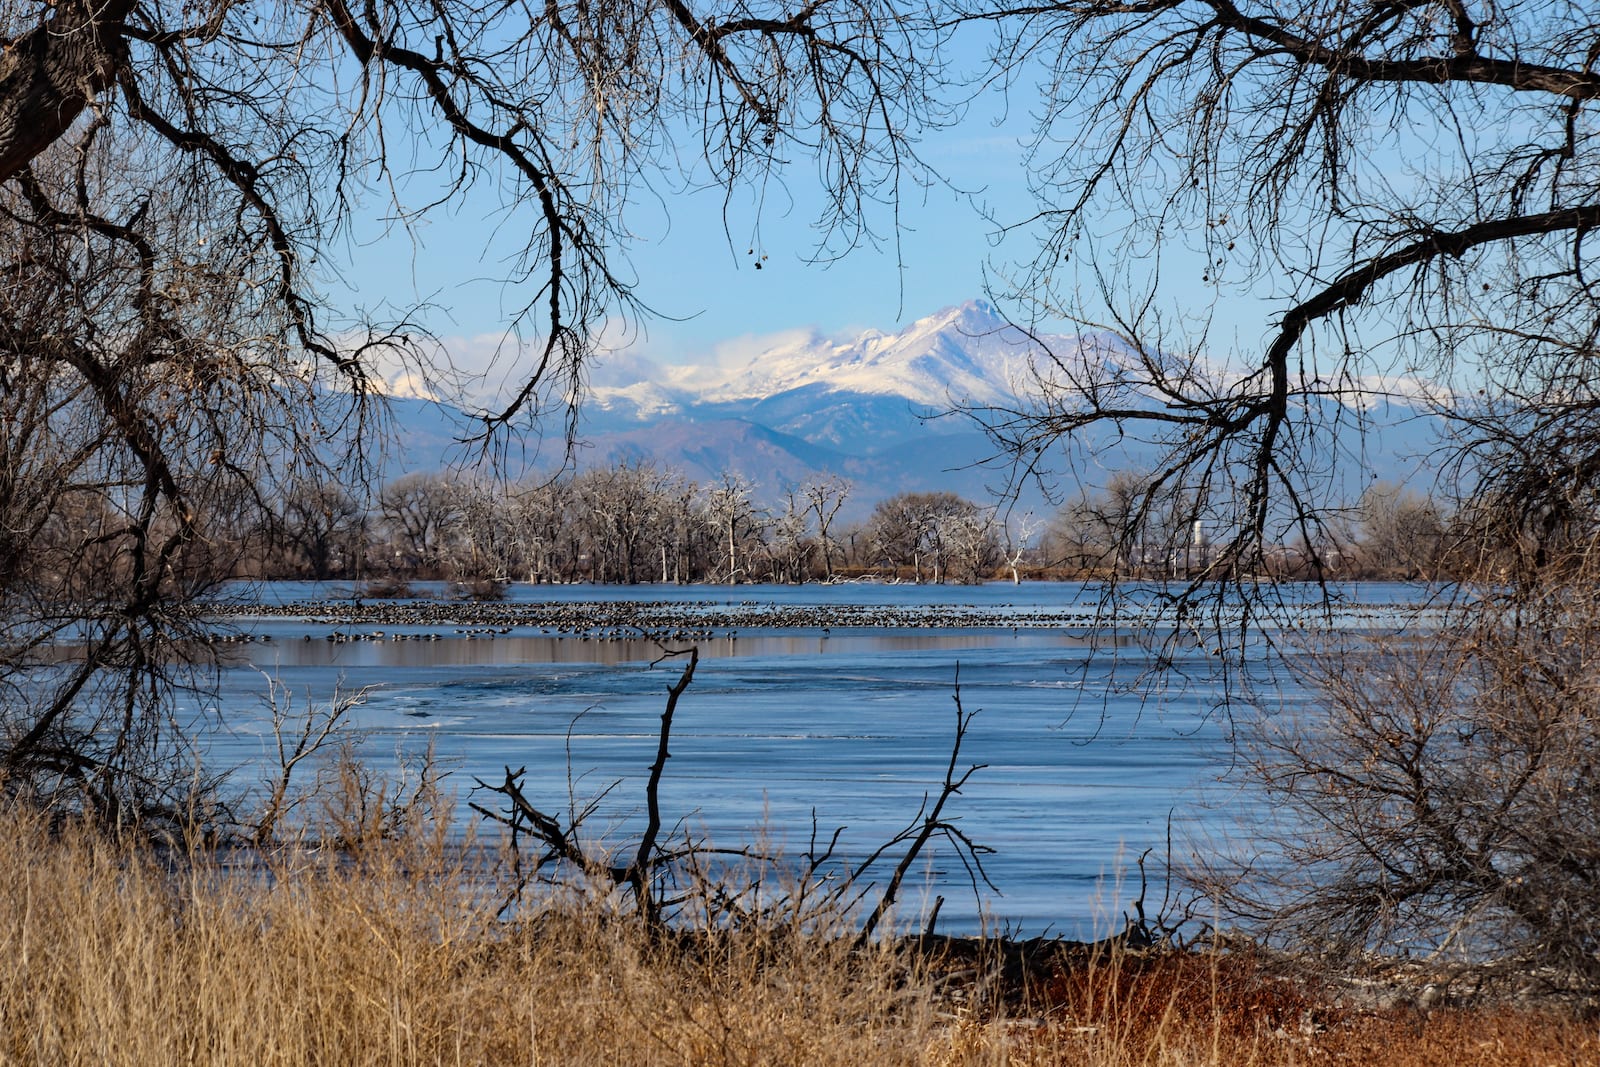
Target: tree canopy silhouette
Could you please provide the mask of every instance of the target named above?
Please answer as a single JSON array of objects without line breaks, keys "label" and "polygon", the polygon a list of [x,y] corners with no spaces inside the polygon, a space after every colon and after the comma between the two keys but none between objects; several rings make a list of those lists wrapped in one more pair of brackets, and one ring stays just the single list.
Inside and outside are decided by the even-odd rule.
[{"label": "tree canopy silhouette", "polygon": [[[241,538],[289,487],[360,482],[379,447],[368,431],[381,374],[399,363],[453,395],[453,370],[406,314],[334,306],[325,283],[359,210],[410,225],[481,194],[502,205],[500,227],[527,235],[519,256],[504,267],[511,346],[522,360],[512,394],[476,415],[486,444],[512,425],[557,422],[570,441],[584,370],[602,325],[644,310],[626,259],[632,207],[645,191],[711,183],[729,190],[784,181],[790,160],[810,162],[825,193],[818,248],[829,255],[870,237],[868,203],[894,204],[917,167],[912,138],[937,118],[935,29],[883,0],[695,4],[577,0],[530,5],[450,0],[200,0],[0,0],[0,414],[7,431],[0,467],[0,780],[115,819],[194,808],[188,730],[172,721],[173,695],[212,654],[195,600],[236,569]],[[49,650],[62,640],[82,653],[61,658]]]},{"label": "tree canopy silhouette", "polygon": [[[1330,422],[1360,427],[1361,413],[1388,389],[1445,417],[1452,434],[1444,459],[1466,464],[1465,491],[1493,505],[1523,536],[1540,537],[1580,497],[1593,497],[1600,456],[1594,365],[1599,316],[1591,235],[1600,217],[1599,22],[1590,6],[1558,0],[1384,2],[1184,0],[962,3],[962,18],[998,27],[1000,77],[1037,78],[1043,101],[1029,157],[1039,212],[1027,225],[1039,239],[1033,259],[996,282],[1022,321],[1066,317],[1119,338],[1112,359],[1063,352],[1041,362],[1030,402],[979,413],[1025,472],[1056,474],[1062,445],[1070,455],[1097,425],[1160,445],[1147,496],[1178,487],[1194,494],[1196,514],[1228,534],[1215,572],[1257,569],[1268,543],[1324,543],[1326,509],[1364,442],[1351,432],[1334,448]],[[1213,329],[1246,302],[1265,311],[1257,324]]]}]

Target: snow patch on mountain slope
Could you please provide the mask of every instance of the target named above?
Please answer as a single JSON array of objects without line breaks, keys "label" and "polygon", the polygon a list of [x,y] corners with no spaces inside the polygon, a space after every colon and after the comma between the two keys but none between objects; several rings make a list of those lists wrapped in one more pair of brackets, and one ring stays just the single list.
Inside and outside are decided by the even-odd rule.
[{"label": "snow patch on mountain slope", "polygon": [[919,319],[895,334],[872,330],[848,339],[831,339],[815,332],[786,334],[730,367],[710,365],[662,368],[652,379],[625,386],[598,386],[593,399],[606,409],[661,413],[695,403],[725,403],[761,400],[808,387],[821,387],[825,391],[899,397],[928,408],[942,409],[954,403],[990,404],[1010,399],[1027,380],[1030,363],[1040,346],[1006,322],[982,301],[975,301]]}]

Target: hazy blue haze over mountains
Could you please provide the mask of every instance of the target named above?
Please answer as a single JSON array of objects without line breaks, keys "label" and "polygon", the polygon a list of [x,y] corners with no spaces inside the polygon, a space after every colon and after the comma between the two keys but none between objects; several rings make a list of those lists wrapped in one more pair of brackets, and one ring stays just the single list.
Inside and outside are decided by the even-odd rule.
[{"label": "hazy blue haze over mountains", "polygon": [[[1030,357],[1040,346],[1009,326],[985,303],[976,301],[920,319],[894,334],[871,331],[844,340],[803,333],[778,339],[735,366],[663,366],[631,355],[599,370],[583,412],[578,467],[650,460],[706,483],[729,471],[757,483],[758,496],[769,501],[811,478],[832,472],[852,480],[852,513],[862,515],[878,500],[905,490],[947,489],[982,502],[1007,483],[1006,467],[995,460],[993,446],[970,418],[947,413],[959,405],[1009,404],[1026,384]],[[1434,443],[1438,420],[1402,398],[1372,398],[1361,422],[1330,397],[1321,415],[1342,425],[1334,451],[1319,462],[1330,485],[1353,498],[1373,477],[1402,481],[1414,473]],[[401,470],[432,470],[449,464],[459,423],[453,410],[426,401],[402,400],[396,407],[402,449]],[[1151,464],[1157,456],[1152,445],[1114,438],[1076,473],[1085,483],[1100,483],[1117,469]],[[1056,355],[1115,360],[1122,347],[1106,338],[1042,337]],[[561,447],[547,441],[529,465],[544,470],[561,458]],[[1046,507],[1036,489],[1024,494],[1022,507]]]}]

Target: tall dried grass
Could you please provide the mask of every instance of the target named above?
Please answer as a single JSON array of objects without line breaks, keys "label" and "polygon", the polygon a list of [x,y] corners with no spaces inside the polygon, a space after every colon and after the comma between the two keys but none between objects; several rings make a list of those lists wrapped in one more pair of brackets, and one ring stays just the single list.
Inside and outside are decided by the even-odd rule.
[{"label": "tall dried grass", "polygon": [[1088,1064],[1484,1063],[1592,1063],[1600,1060],[1593,1024],[1521,1013],[1437,1016],[1404,1013],[1327,1019],[1308,1029],[1315,1001],[1238,960],[1174,956],[1145,961],[1111,954],[1061,969],[1021,997],[956,998],[949,964],[915,958],[902,941],[855,949],[844,916],[801,933],[779,926],[742,931],[653,931],[606,898],[571,894],[508,919],[481,855],[426,829],[337,850],[286,849],[229,869],[213,855],[171,857],[80,831],[53,831],[39,817],[13,809],[0,819],[0,1057],[6,1063],[127,1065],[188,1064]]},{"label": "tall dried grass", "polygon": [[500,902],[478,869],[463,869],[471,853],[420,840],[365,847],[356,856],[286,851],[243,873],[189,860],[169,868],[146,852],[73,831],[52,840],[39,821],[12,812],[0,830],[0,906],[13,919],[0,927],[0,1052],[7,1061],[61,1064],[276,1063],[474,1063],[630,1064],[776,1061],[802,1063],[915,1062],[939,1037],[939,1023],[899,961],[886,951],[853,956],[844,937],[785,936],[778,930],[747,938],[680,940],[644,937],[634,916],[618,915],[602,900],[571,899],[513,920],[496,919]]}]

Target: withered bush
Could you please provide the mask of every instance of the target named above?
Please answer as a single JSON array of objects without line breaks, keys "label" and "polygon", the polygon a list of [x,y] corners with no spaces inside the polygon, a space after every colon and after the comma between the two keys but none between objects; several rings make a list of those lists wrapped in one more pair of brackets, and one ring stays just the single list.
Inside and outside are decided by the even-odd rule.
[{"label": "withered bush", "polygon": [[1242,764],[1264,795],[1267,850],[1246,873],[1211,883],[1228,912],[1299,943],[1340,953],[1377,949],[1433,953],[1439,958],[1538,969],[1552,981],[1592,987],[1600,981],[1600,594],[1588,567],[1512,587],[1488,588],[1439,611],[1441,616],[1397,635],[1346,637],[1310,651],[1295,664],[1311,700],[1262,708],[1242,732]]}]

